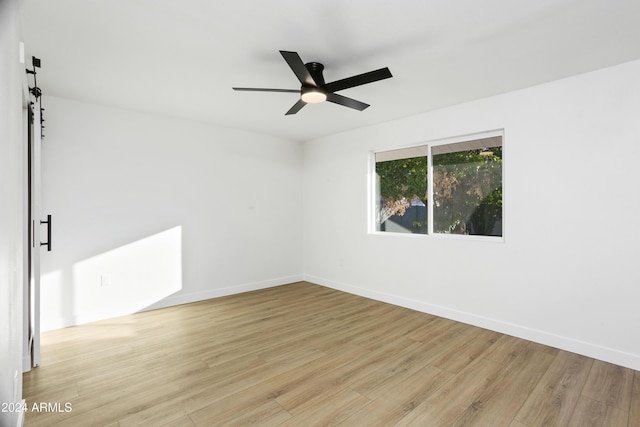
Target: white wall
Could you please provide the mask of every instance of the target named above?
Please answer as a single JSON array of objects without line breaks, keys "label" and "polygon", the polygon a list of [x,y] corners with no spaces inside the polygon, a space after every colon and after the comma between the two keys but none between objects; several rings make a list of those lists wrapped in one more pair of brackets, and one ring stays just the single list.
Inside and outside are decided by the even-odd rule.
[{"label": "white wall", "polygon": [[[23,308],[22,308],[25,217],[23,191],[25,167],[25,154],[22,127],[22,99],[21,90],[24,65],[19,63],[19,2],[15,0],[5,0],[0,2],[0,403],[16,403],[22,400],[22,358]],[[0,426],[14,426],[18,424],[19,413],[1,411],[0,416]]]},{"label": "white wall", "polygon": [[[634,327],[639,324],[640,274],[635,266],[640,243],[636,214],[640,207],[634,173],[639,155],[640,61],[584,75],[314,141],[303,144],[214,126],[45,97],[47,128],[43,151],[44,213],[54,214],[53,252],[43,254],[43,330],[149,308],[186,302],[290,282],[304,277],[313,282],[399,304],[640,369],[640,344]],[[500,128],[505,128],[505,243],[422,236],[368,235],[367,230],[368,153],[442,138]]]},{"label": "white wall", "polygon": [[[640,270],[637,265],[640,248],[638,166],[640,159],[640,60],[584,75],[305,143],[304,273],[307,280],[511,334],[640,370],[640,340],[637,328],[640,323]],[[504,164],[504,243],[426,236],[367,235],[367,172],[369,151],[392,149],[436,139],[501,128],[505,129]]]},{"label": "white wall", "polygon": [[53,251],[42,256],[42,326],[44,330],[130,313],[147,308],[177,304],[297,281],[302,277],[301,234],[302,170],[302,146],[296,142],[198,123],[86,104],[45,95],[46,129],[43,144],[43,214],[53,214]]}]

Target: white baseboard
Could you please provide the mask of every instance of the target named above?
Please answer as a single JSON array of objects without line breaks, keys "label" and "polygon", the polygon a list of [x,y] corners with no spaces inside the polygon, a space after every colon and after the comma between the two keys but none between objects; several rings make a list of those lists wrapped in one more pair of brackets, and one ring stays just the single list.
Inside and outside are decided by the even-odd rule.
[{"label": "white baseboard", "polygon": [[146,311],[194,302],[231,295],[279,286],[304,280],[302,275],[295,275],[281,278],[226,287],[168,297],[147,307],[140,311]]},{"label": "white baseboard", "polygon": [[[640,355],[633,354],[536,329],[446,307],[395,295],[350,285],[311,275],[305,275],[301,274],[268,280],[167,297],[138,311],[146,311],[247,292],[293,283],[303,280],[323,286],[383,302],[461,322],[583,355],[640,371]],[[116,316],[75,316],[71,319],[47,319],[47,325],[41,331],[51,330],[91,322]]]},{"label": "white baseboard", "polygon": [[[24,425],[26,411],[20,411],[18,416],[17,423],[17,427],[23,427]],[[25,400],[23,399],[22,398],[21,403],[25,408],[27,404]]]},{"label": "white baseboard", "polygon": [[50,318],[41,318],[41,332],[65,328],[71,326],[79,325],[135,313],[147,311],[216,298],[231,295],[279,286],[304,280],[302,275],[294,275],[284,277],[220,288],[203,291],[187,293],[182,293],[178,295],[166,297],[143,308],[134,310],[129,312],[107,313],[75,314],[66,317]]},{"label": "white baseboard", "polygon": [[633,354],[610,348],[539,330],[478,315],[424,302],[334,281],[311,275],[304,275],[305,281],[356,295],[430,314],[513,336],[593,358],[640,371],[640,355]]},{"label": "white baseboard", "polygon": [[28,372],[32,369],[31,363],[32,363],[30,355],[23,355],[22,367],[22,371],[23,373]]}]

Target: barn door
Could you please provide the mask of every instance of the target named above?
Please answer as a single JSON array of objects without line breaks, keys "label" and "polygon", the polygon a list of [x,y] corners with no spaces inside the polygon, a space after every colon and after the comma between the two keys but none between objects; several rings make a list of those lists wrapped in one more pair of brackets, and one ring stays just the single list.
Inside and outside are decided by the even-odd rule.
[{"label": "barn door", "polygon": [[[26,322],[27,327],[25,333],[26,344],[25,349],[25,361],[23,369],[27,370],[40,365],[40,257],[43,247],[51,251],[51,215],[44,217],[42,213],[41,162],[42,132],[42,98],[40,90],[34,80],[34,87],[30,89],[31,99],[28,106],[27,135],[28,153],[27,157],[28,165],[28,216],[29,220],[28,237],[29,244],[28,257],[28,294],[25,300]],[[34,69],[32,73],[35,74],[35,68],[39,66],[39,61],[34,57]]]}]

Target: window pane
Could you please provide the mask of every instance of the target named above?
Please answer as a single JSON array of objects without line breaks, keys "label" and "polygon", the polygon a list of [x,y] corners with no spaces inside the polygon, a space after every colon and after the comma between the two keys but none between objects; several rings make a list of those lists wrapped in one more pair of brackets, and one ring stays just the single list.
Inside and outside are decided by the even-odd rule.
[{"label": "window pane", "polygon": [[[390,157],[395,160],[376,161],[377,187],[378,192],[376,218],[376,229],[379,231],[427,234],[427,173],[428,167],[427,156],[402,158],[402,150],[398,150]],[[415,149],[407,149],[406,155],[416,154]],[[384,159],[384,156],[377,156],[377,159]],[[426,145],[422,150],[426,152]]]},{"label": "window pane", "polygon": [[433,176],[433,232],[438,233],[495,236],[502,236],[502,136],[433,147],[432,154]]}]

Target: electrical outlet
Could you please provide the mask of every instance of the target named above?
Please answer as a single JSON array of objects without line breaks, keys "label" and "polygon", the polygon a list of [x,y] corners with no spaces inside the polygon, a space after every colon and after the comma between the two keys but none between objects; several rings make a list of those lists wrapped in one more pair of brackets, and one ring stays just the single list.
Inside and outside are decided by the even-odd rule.
[{"label": "electrical outlet", "polygon": [[106,287],[111,285],[111,281],[109,276],[105,274],[102,274],[100,277],[100,286],[102,287]]}]

